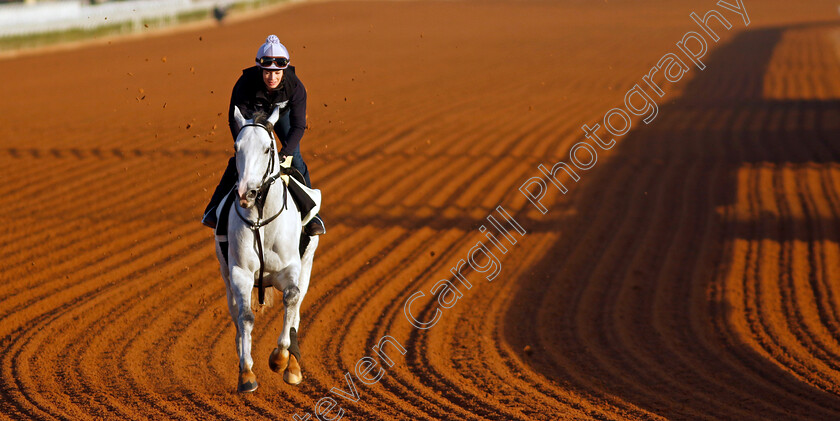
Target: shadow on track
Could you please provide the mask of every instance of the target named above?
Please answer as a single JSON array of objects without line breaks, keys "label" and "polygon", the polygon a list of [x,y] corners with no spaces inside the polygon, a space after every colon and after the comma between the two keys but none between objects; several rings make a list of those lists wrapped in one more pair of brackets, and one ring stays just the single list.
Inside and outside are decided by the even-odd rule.
[{"label": "shadow on track", "polygon": [[[555,226],[561,237],[529,275],[507,281],[519,283],[519,291],[506,316],[505,331],[515,350],[529,345],[535,352],[519,356],[549,379],[595,403],[607,403],[634,417],[737,419],[837,419],[840,415],[840,397],[832,383],[840,374],[835,357],[838,313],[829,279],[823,279],[819,243],[838,243],[838,185],[812,185],[816,178],[829,183],[840,159],[840,132],[829,123],[840,115],[840,102],[833,100],[766,100],[764,79],[777,47],[789,30],[815,34],[837,25],[817,24],[763,29],[741,33],[706,56],[707,70],[694,73],[679,99],[660,105],[658,117],[648,127],[636,128],[577,185],[571,187],[576,213]],[[819,320],[806,320],[810,311],[793,302],[797,287],[814,289]],[[789,70],[787,83],[820,84],[808,67]],[[820,213],[808,208],[808,195],[822,197],[832,211]],[[806,243],[802,258],[791,243]],[[814,324],[835,335],[814,332]],[[794,204],[801,201],[805,211],[796,213]],[[810,259],[809,268],[793,267]],[[792,325],[787,334],[778,326]],[[773,197],[776,204],[763,203]]]}]

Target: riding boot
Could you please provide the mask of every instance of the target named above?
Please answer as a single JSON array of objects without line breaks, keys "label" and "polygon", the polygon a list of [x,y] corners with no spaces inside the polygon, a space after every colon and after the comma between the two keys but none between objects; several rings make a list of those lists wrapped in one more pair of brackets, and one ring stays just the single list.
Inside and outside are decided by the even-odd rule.
[{"label": "riding boot", "polygon": [[201,222],[206,226],[215,229],[217,224],[216,209],[219,204],[235,185],[238,178],[236,166],[235,157],[231,157],[218,185],[215,190],[204,212]]},{"label": "riding boot", "polygon": [[312,236],[315,235],[321,235],[326,233],[325,227],[320,215],[317,215],[308,222],[304,228],[304,232],[308,235]]}]

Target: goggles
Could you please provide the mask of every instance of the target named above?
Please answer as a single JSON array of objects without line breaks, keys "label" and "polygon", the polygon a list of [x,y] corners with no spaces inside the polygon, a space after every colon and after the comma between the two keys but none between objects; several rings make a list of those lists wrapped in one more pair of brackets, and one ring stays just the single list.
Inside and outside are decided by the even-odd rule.
[{"label": "goggles", "polygon": [[283,69],[287,67],[289,63],[289,59],[284,57],[269,57],[265,56],[256,60],[261,67],[269,67],[274,63],[278,68]]}]

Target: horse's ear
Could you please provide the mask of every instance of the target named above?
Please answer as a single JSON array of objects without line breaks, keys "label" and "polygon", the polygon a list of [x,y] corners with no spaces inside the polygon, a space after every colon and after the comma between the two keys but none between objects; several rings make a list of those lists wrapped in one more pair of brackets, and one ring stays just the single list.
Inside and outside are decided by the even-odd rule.
[{"label": "horse's ear", "polygon": [[242,114],[238,106],[234,106],[234,117],[239,130],[240,129],[246,124],[246,120]]},{"label": "horse's ear", "polygon": [[275,106],[271,114],[268,119],[269,122],[273,125],[278,121],[280,113],[280,106],[278,105],[279,106]]}]

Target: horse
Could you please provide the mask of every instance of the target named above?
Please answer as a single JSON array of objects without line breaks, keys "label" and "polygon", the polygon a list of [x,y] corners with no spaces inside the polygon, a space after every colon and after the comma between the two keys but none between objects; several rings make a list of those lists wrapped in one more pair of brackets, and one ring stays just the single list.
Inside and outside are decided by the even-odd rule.
[{"label": "horse", "polygon": [[[255,307],[252,301],[256,280],[262,281],[264,275],[270,305],[274,291],[282,292],[284,307],[284,324],[275,348],[269,358],[269,367],[276,372],[284,371],[283,380],[290,384],[299,384],[302,380],[297,334],[300,320],[299,309],[308,289],[315,250],[318,244],[318,236],[309,236],[308,244],[301,256],[300,248],[302,232],[301,218],[285,184],[274,183],[282,174],[273,128],[279,117],[279,106],[267,118],[264,112],[255,113],[252,119],[245,119],[236,106],[234,112],[239,131],[235,144],[235,160],[239,176],[232,211],[228,214],[227,253],[222,252],[223,242],[216,238],[216,252],[226,289],[227,305],[236,329],[236,348],[239,359],[238,393],[254,392],[258,387],[251,354]],[[260,304],[262,304],[262,288],[259,288]]]}]

